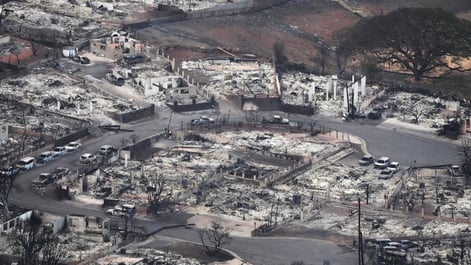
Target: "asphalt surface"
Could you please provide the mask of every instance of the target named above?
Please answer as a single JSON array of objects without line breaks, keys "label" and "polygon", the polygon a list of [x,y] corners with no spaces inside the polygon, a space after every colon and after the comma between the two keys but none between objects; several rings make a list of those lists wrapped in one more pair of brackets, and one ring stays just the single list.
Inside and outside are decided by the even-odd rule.
[{"label": "asphalt surface", "polygon": [[459,164],[461,160],[459,150],[460,145],[459,141],[453,141],[446,138],[417,131],[408,130],[404,128],[388,125],[384,125],[380,122],[374,122],[366,120],[361,120],[346,122],[336,119],[324,117],[317,117],[313,119],[299,116],[295,116],[289,120],[297,120],[305,122],[315,122],[318,129],[322,125],[326,130],[331,129],[355,135],[363,139],[366,143],[369,153],[376,157],[386,156],[390,157],[392,161],[397,161],[404,166],[408,167],[415,161],[415,166],[441,165],[446,164]]},{"label": "asphalt surface", "polygon": [[[105,210],[92,208],[87,205],[77,206],[47,198],[31,188],[31,181],[41,173],[53,171],[55,167],[62,166],[77,170],[80,166],[78,162],[79,156],[84,152],[96,153],[101,145],[108,144],[119,147],[123,138],[129,139],[130,135],[136,134],[140,139],[161,132],[168,126],[175,129],[183,127],[193,118],[214,113],[208,112],[191,113],[182,115],[163,111],[155,118],[136,123],[123,126],[136,131],[132,132],[108,132],[104,136],[82,140],[83,148],[56,160],[19,175],[17,184],[22,188],[22,192],[14,191],[9,202],[19,206],[46,211],[59,214],[73,214],[106,217]],[[416,164],[455,163],[459,160],[456,144],[432,138],[381,127],[375,124],[370,125],[353,122],[346,123],[324,118],[295,116],[289,118],[293,120],[298,119],[307,122],[315,122],[319,125],[360,136],[367,142],[369,151],[376,156],[387,155],[405,165],[416,159]],[[333,264],[352,264],[356,258],[356,254],[352,252],[347,252],[331,242],[319,240],[294,238],[235,238],[226,248],[236,253],[245,260],[253,264],[287,264],[295,260],[303,260],[309,264],[321,264],[323,260],[329,260]],[[136,227],[141,228],[148,233],[159,231],[156,236],[160,235],[177,239],[199,242],[199,237],[196,231],[187,229],[174,228],[160,231],[164,227],[183,223],[187,216],[176,214],[152,220],[144,219],[136,219]],[[245,119],[243,114],[231,113],[231,119]],[[118,223],[120,218],[112,218]]]}]

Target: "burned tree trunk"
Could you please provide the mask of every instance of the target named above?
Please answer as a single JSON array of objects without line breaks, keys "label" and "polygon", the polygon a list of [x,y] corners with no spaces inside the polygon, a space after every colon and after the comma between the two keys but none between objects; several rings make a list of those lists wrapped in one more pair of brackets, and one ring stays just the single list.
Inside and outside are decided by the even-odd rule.
[{"label": "burned tree trunk", "polygon": [[147,179],[148,185],[146,189],[147,197],[149,204],[149,212],[153,214],[157,214],[160,209],[161,204],[164,191],[165,191],[167,184],[167,178],[161,175],[155,175],[147,177]]},{"label": "burned tree trunk", "polygon": [[231,238],[230,237],[230,232],[219,223],[212,221],[210,228],[203,229],[199,231],[200,240],[202,244],[207,250],[209,253],[219,255],[221,252],[223,245],[229,243]]}]

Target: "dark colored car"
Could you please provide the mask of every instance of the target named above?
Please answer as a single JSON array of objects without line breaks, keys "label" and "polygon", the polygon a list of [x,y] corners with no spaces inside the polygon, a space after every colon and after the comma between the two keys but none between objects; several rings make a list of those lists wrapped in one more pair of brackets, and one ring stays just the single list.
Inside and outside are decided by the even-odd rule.
[{"label": "dark colored car", "polygon": [[367,117],[368,119],[377,120],[382,118],[382,113],[378,111],[372,111],[368,113]]},{"label": "dark colored car", "polygon": [[52,174],[48,173],[42,173],[34,180],[32,181],[33,185],[38,186],[40,187],[45,186],[54,182],[54,177]]}]

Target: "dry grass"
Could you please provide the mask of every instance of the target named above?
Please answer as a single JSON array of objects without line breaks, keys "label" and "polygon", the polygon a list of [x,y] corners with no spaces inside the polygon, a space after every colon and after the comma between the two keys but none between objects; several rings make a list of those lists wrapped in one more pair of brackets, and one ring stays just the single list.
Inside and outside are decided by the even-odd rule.
[{"label": "dry grass", "polygon": [[[225,47],[240,51],[240,53],[251,53],[260,56],[262,60],[271,60],[274,42],[280,42],[284,44],[286,56],[294,63],[307,65],[312,67],[314,63],[313,59],[317,52],[316,47],[322,42],[334,46],[336,32],[354,25],[360,18],[333,1],[327,0],[297,0],[259,12],[254,12],[232,16],[207,18],[162,25],[169,32],[179,32],[178,36],[154,29],[146,29],[142,35],[146,36],[151,44],[171,46],[176,45],[188,47]],[[360,7],[374,14],[386,13],[399,7],[441,7],[453,12],[457,12],[460,17],[471,19],[471,2],[467,0],[453,0],[449,1],[435,0],[356,0]],[[434,87],[450,84],[444,87],[445,91],[460,90],[460,94],[471,94],[471,86],[467,80],[467,76],[459,76],[460,87],[452,88],[458,81],[445,79],[434,83]],[[180,48],[171,50],[172,56],[188,60],[201,58],[206,55],[194,51],[188,52]],[[270,0],[255,0],[257,4],[267,5]],[[330,70],[335,72],[334,63],[330,62]]]}]

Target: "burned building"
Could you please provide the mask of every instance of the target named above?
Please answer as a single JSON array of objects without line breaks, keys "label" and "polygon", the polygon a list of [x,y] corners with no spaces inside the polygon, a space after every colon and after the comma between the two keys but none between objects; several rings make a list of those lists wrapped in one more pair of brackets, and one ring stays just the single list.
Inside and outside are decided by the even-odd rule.
[{"label": "burned building", "polygon": [[131,38],[129,33],[122,31],[114,32],[108,37],[97,39],[90,40],[90,51],[98,55],[103,56],[109,59],[114,59],[116,62],[124,58],[128,55],[139,54],[146,54],[147,49],[143,43],[138,40]]}]

